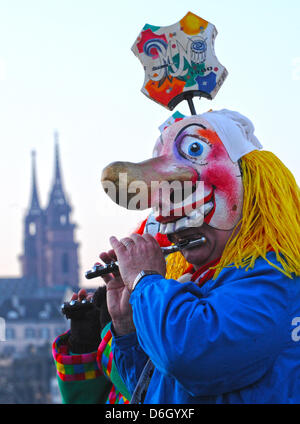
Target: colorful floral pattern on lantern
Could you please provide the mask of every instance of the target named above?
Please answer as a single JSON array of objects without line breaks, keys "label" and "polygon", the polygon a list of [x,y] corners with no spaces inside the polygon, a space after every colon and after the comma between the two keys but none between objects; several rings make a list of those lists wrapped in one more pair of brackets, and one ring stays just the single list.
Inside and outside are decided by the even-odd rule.
[{"label": "colorful floral pattern on lantern", "polygon": [[205,20],[190,12],[187,13],[187,14],[180,22],[181,27],[184,32],[189,35],[195,35],[199,33],[200,32],[205,30],[208,24],[209,23]]},{"label": "colorful floral pattern on lantern", "polygon": [[164,103],[168,104],[174,96],[179,94],[183,91],[185,84],[184,82],[174,77],[172,80],[165,79],[161,85],[156,81],[149,81],[145,87],[152,98],[156,101],[160,103]]},{"label": "colorful floral pattern on lantern", "polygon": [[143,65],[145,72],[145,78],[142,91],[146,96],[171,110],[181,101],[188,96],[203,96],[209,99],[213,99],[227,76],[227,71],[219,62],[214,52],[214,40],[217,34],[216,28],[212,24],[192,13],[188,12],[186,16],[174,25],[163,27],[146,24],[134,44],[132,49]]}]

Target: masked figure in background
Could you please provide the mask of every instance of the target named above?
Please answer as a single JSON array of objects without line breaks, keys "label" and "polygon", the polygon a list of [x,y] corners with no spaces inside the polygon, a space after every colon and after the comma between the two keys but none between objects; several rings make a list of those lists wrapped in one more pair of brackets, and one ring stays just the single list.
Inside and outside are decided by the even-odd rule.
[{"label": "masked figure in background", "polygon": [[[120,188],[120,174],[127,175],[128,205],[133,199],[129,187],[133,181],[142,181],[149,189],[150,205],[154,207],[154,213],[135,234],[120,240],[111,237],[112,250],[99,254],[104,264],[118,259],[119,272],[105,276],[107,305],[111,321],[102,331],[102,340],[94,338],[94,352],[84,352],[73,357],[70,351],[70,333],[58,338],[54,344],[54,351],[62,393],[71,392],[65,383],[70,380],[76,386],[76,370],[80,370],[85,386],[93,388],[89,402],[100,402],[104,375],[112,380],[113,386],[104,386],[109,392],[108,403],[122,402],[166,404],[183,403],[300,403],[300,379],[298,361],[300,350],[297,333],[297,319],[300,315],[300,200],[299,189],[291,173],[274,154],[263,150],[255,136],[252,123],[245,117],[236,112],[222,110],[189,117],[183,117],[164,129],[155,146],[153,158],[138,164],[115,162],[104,169],[102,178],[104,186],[108,180]],[[152,182],[191,182],[192,191],[178,202],[174,189],[168,196],[161,196],[161,190],[150,187]],[[202,244],[171,254],[165,259],[159,246],[202,239]],[[146,231],[149,223],[159,225],[159,231],[154,237]],[[78,385],[68,401],[73,402],[82,390]],[[89,297],[82,289],[73,299]],[[98,398],[94,393],[98,383]],[[74,364],[68,371],[67,364]]]}]

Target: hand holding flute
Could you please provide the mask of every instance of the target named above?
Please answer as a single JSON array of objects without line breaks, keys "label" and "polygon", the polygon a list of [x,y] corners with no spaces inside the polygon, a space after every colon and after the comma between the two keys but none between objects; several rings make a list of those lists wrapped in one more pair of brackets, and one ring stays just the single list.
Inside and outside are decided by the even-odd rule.
[{"label": "hand holding flute", "polygon": [[[140,272],[145,269],[154,271],[163,276],[165,275],[166,269],[165,259],[157,242],[151,235],[147,234],[143,235],[134,234],[130,237],[123,238],[119,241],[116,237],[111,237],[110,242],[119,266],[119,276],[111,274],[103,277],[107,285],[107,304],[109,312],[111,316],[115,333],[119,335],[123,335],[135,331],[132,315],[132,308],[129,302],[133,284],[135,279]],[[109,258],[99,255],[102,260]]]},{"label": "hand holding flute", "polygon": [[[117,260],[114,260],[106,264],[108,265],[103,266],[99,264],[95,264],[91,270],[86,271],[85,276],[88,279],[92,279],[109,273],[118,271],[118,264]],[[198,239],[191,241],[187,241],[183,243],[179,243],[166,247],[161,248],[162,252],[165,256],[178,251],[184,247],[189,248],[206,243],[206,238],[203,236]]]},{"label": "hand holding flute", "polygon": [[[102,275],[102,278],[106,285],[107,295],[107,307],[112,320],[115,332],[119,335],[126,334],[135,331],[132,315],[132,309],[129,302],[130,294],[123,281],[118,269],[113,273]],[[109,250],[108,252],[104,252],[99,255],[100,259],[106,264],[108,264],[117,261],[117,257],[114,250]]]},{"label": "hand holding flute", "polygon": [[[164,255],[177,251],[183,248],[189,248],[206,243],[206,239],[202,236],[197,240],[182,242],[162,249],[150,234],[140,235],[134,234],[130,237],[125,238],[119,241],[113,236],[110,240],[113,249],[99,255],[105,265],[96,264],[92,270],[86,272],[86,278],[94,278],[100,275],[106,284],[107,290],[107,304],[109,313],[112,319],[115,331],[118,335],[126,334],[135,330],[132,318],[132,310],[129,301],[133,283],[137,275],[143,270],[150,270],[164,276],[166,269]],[[83,307],[87,309],[89,307],[87,299],[84,298],[84,303]],[[74,308],[81,305],[73,304]]]},{"label": "hand holding flute", "polygon": [[[166,267],[164,256],[157,242],[150,234],[142,235],[133,234],[132,236],[119,240],[111,236],[110,243],[114,249],[100,254],[100,259],[107,265],[118,260],[118,268],[109,273],[107,271],[101,276],[106,284],[107,298],[107,307],[112,320],[115,333],[121,335],[135,331],[132,315],[132,309],[129,300],[131,293],[133,283],[139,272],[146,269],[154,271],[163,276],[165,275]],[[83,308],[89,308],[88,302],[86,302]],[[80,306],[80,305],[74,303],[73,307]]]}]

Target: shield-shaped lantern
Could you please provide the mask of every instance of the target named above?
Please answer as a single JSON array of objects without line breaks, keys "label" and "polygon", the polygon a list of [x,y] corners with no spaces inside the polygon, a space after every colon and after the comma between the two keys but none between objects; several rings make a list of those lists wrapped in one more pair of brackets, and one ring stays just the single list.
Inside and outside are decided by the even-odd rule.
[{"label": "shield-shaped lantern", "polygon": [[196,113],[191,99],[195,96],[213,99],[224,81],[228,73],[225,67],[220,64],[214,52],[214,42],[217,32],[214,25],[189,11],[184,18],[174,25],[163,27],[155,26],[146,24],[139,35],[132,48],[144,67],[145,73],[145,80],[141,91],[148,97],[170,110],[183,100],[188,100],[192,113]]}]

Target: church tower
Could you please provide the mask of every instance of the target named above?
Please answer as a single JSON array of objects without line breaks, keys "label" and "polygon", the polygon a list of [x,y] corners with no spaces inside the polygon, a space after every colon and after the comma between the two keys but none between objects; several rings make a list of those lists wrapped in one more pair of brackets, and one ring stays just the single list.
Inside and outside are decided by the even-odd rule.
[{"label": "church tower", "polygon": [[50,192],[48,204],[45,213],[46,217],[45,236],[45,249],[44,247],[46,268],[45,283],[48,287],[59,286],[74,286],[78,287],[79,283],[78,268],[78,253],[77,255],[78,245],[74,239],[74,232],[76,225],[71,222],[70,216],[72,209],[65,194],[63,185],[59,154],[58,133],[54,134],[55,140],[54,180]]},{"label": "church tower", "polygon": [[23,277],[35,279],[37,282],[44,280],[45,265],[43,253],[44,253],[44,249],[45,235],[44,231],[45,225],[45,215],[43,210],[40,205],[38,193],[36,173],[36,155],[34,150],[32,153],[32,162],[31,193],[29,206],[24,221],[24,225],[23,254],[20,258]]}]

